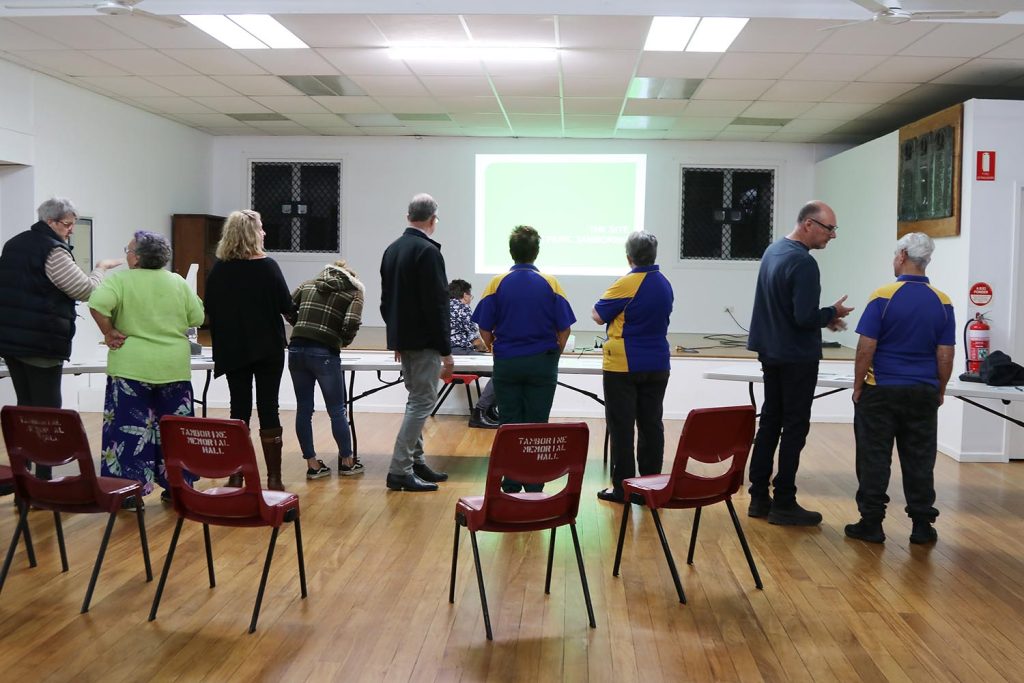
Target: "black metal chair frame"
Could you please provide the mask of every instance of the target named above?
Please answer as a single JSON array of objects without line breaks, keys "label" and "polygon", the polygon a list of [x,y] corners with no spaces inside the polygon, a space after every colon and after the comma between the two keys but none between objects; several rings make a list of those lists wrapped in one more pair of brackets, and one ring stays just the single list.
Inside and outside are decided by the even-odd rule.
[{"label": "black metal chair frame", "polygon": [[[451,381],[447,384],[441,392],[436,403],[431,413],[432,418],[437,412],[456,385],[461,385],[465,386],[470,413],[473,411],[474,405],[471,388],[471,384],[464,383],[461,378],[453,377]],[[479,376],[474,382],[476,387],[478,398],[481,394],[481,390],[479,382]]]}]

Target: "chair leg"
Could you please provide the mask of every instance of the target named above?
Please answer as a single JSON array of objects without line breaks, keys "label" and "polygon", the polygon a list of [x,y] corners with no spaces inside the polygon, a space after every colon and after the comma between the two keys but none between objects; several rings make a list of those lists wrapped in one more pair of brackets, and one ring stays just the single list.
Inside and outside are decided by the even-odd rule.
[{"label": "chair leg", "polygon": [[743,531],[731,499],[725,499],[735,528],[757,588],[763,591],[763,586],[748,544]]},{"label": "chair leg", "polygon": [[553,563],[553,556],[555,545],[556,531],[557,527],[552,527],[550,535],[549,550],[547,564],[545,587],[545,594],[550,594],[550,587]]},{"label": "chair leg", "polygon": [[586,577],[582,554],[575,525],[575,523],[571,523],[570,526],[574,544],[576,557],[581,579],[589,620],[589,624],[591,628],[596,628],[596,624],[589,588],[588,582]]},{"label": "chair leg", "polygon": [[145,526],[144,514],[145,514],[143,506],[137,504],[136,509],[137,521],[139,529],[140,539],[144,561],[146,574],[146,581],[151,582],[153,578],[152,568],[150,558],[148,547],[148,541]]},{"label": "chair leg", "polygon": [[174,530],[159,582],[156,591],[148,620],[152,622],[156,618],[159,605],[169,572],[171,564],[184,520],[184,517],[179,517]]},{"label": "chair leg", "polygon": [[452,556],[452,561],[449,591],[449,603],[454,605],[455,588],[457,565],[457,561],[459,546],[460,528],[460,524],[457,520],[455,523],[454,538]]},{"label": "chair leg", "polygon": [[296,539],[296,546],[300,583],[300,594],[303,599],[307,597],[307,589],[305,568],[300,519],[297,516],[294,520],[294,527]]},{"label": "chair leg", "polygon": [[493,640],[492,630],[490,620],[483,578],[475,532],[470,531],[475,565],[475,569],[477,577],[485,626],[486,636],[488,640]]},{"label": "chair leg", "polygon": [[[19,505],[19,516],[15,531],[2,568],[0,571],[0,589],[1,591],[6,579],[23,527],[27,528],[27,524],[28,506]],[[33,561],[30,566],[36,566]]]},{"label": "chair leg", "polygon": [[249,629],[249,633],[253,633],[255,630],[270,568],[276,543],[279,528],[273,527],[265,563],[259,587],[257,596]]},{"label": "chair leg", "polygon": [[56,533],[61,560],[62,568],[62,572],[67,572],[69,569],[67,558],[66,547],[63,532],[60,514],[58,510],[54,510],[53,513]]},{"label": "chair leg", "polygon": [[31,536],[27,515],[29,506],[25,505],[26,516],[22,528],[23,535],[29,562],[29,566],[33,568],[37,566],[36,556],[34,551],[34,547]]},{"label": "chair leg", "polygon": [[447,398],[451,392],[455,385],[449,382],[445,387],[440,396],[435,404],[430,416],[433,417]]},{"label": "chair leg", "polygon": [[687,560],[687,565],[692,565],[698,531],[702,508],[699,507],[695,509]]},{"label": "chair leg", "polygon": [[466,391],[467,395],[467,399],[470,413],[472,413],[474,406],[472,395],[471,384],[469,383],[464,384]]},{"label": "chair leg", "polygon": [[657,510],[652,507],[651,510],[652,515],[671,573],[676,588],[680,603],[686,604],[686,599],[679,575],[660,520]]},{"label": "chair leg", "polygon": [[613,569],[613,576],[619,576],[619,572],[625,534],[631,505],[627,503],[623,505],[623,513],[621,521],[620,530]]},{"label": "chair leg", "polygon": [[212,588],[216,586],[215,574],[212,553],[212,547],[210,533],[208,524],[204,523],[203,527],[204,543],[207,563],[209,583],[210,587]]},{"label": "chair leg", "polygon": [[101,543],[100,547],[84,601],[81,609],[81,613],[87,613],[105,554],[113,526],[116,519],[116,512],[109,514],[108,521]]}]

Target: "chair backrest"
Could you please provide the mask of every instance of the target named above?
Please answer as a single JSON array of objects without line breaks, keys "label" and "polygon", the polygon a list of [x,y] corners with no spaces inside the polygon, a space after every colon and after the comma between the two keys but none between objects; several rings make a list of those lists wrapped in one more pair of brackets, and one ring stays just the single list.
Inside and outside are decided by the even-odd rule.
[{"label": "chair backrest", "polygon": [[[27,503],[36,502],[71,506],[92,504],[97,501],[99,490],[88,441],[80,415],[76,411],[54,408],[18,406],[4,406],[0,411],[0,424],[14,476],[16,494]],[[56,478],[50,481],[37,478],[28,469],[29,462],[52,467],[77,462],[79,473],[75,475]]]},{"label": "chair backrest", "polygon": [[[574,520],[578,510],[589,443],[589,429],[585,423],[558,423],[554,424],[504,424],[497,430],[491,450],[484,495],[483,510],[486,520],[491,523],[528,526],[549,520]],[[522,483],[539,484],[550,482],[568,475],[568,482],[563,490],[554,495],[535,500],[520,498],[505,493],[500,489],[501,478],[509,478]]]},{"label": "chair backrest", "polygon": [[[248,428],[242,420],[233,420],[180,416],[163,416],[160,421],[161,440],[168,481],[172,491],[173,506],[178,514],[187,518],[267,518],[267,508],[263,498],[258,467]],[[203,478],[222,479],[240,472],[244,478],[244,486],[233,493],[213,495],[195,489],[185,481],[183,470]]]},{"label": "chair backrest", "polygon": [[[695,409],[688,414],[679,441],[671,475],[672,483],[668,488],[673,491],[673,496],[683,498],[723,496],[735,493],[743,483],[745,466],[754,437],[755,411],[751,405],[742,406]],[[726,471],[713,475],[705,476],[687,471],[688,463],[693,460],[710,465],[719,464],[732,458]]]}]

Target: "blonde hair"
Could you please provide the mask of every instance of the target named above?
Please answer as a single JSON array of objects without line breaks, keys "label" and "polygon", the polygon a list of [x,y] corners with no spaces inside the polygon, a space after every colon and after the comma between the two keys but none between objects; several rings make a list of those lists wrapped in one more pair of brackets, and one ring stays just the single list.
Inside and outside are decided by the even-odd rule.
[{"label": "blonde hair", "polygon": [[260,214],[252,210],[233,211],[225,221],[220,239],[217,245],[215,254],[217,258],[223,261],[236,260],[246,260],[262,254],[260,234]]}]

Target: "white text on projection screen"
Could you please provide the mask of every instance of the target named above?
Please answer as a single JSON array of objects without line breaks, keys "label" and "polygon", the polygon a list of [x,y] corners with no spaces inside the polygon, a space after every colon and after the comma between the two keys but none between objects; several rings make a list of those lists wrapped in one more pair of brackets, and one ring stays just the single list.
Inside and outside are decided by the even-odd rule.
[{"label": "white text on projection screen", "polygon": [[644,228],[646,155],[591,154],[493,155],[476,155],[475,238],[475,272],[483,274],[504,273],[511,265],[507,239],[516,225],[530,225],[540,233],[541,243],[537,266],[546,273],[568,275],[617,275],[628,271],[625,255],[625,242],[629,233]]}]

